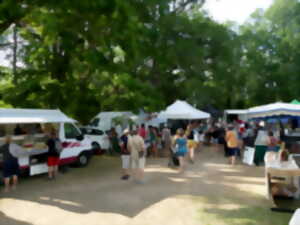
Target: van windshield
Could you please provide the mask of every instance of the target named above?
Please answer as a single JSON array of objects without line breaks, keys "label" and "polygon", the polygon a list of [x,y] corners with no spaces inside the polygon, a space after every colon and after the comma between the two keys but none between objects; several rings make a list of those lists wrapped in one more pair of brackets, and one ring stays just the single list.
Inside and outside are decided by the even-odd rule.
[{"label": "van windshield", "polygon": [[89,124],[91,126],[97,127],[99,125],[100,119],[98,118],[96,118],[92,120]]},{"label": "van windshield", "polygon": [[65,138],[70,139],[76,139],[80,134],[80,133],[76,127],[72,124],[66,123],[65,125],[64,123],[65,134]]}]

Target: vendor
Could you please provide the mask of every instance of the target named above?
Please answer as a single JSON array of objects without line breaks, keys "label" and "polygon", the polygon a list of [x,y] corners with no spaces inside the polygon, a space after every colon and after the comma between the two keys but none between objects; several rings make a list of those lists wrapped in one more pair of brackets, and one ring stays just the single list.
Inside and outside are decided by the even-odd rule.
[{"label": "vendor", "polygon": [[[16,150],[18,149],[14,148],[12,148],[11,143],[11,138],[10,136],[6,136],[5,140],[5,144],[0,147],[0,151],[3,155],[3,173],[5,188],[4,192],[9,192],[11,188],[15,190],[18,182],[19,168],[19,167],[17,155]],[[14,147],[17,147],[17,145],[14,145]],[[11,179],[12,181],[12,187],[11,184]]]},{"label": "vendor", "polygon": [[258,166],[262,163],[264,162],[265,152],[266,154],[268,143],[268,136],[266,132],[264,127],[264,123],[261,122],[258,131],[257,136],[255,140],[255,150],[254,163]]},{"label": "vendor", "polygon": [[267,143],[268,141],[268,146],[267,151],[273,151],[278,152],[279,150],[279,145],[278,147],[279,141],[275,136],[274,138],[274,134],[273,131],[269,131],[268,134],[268,138]]},{"label": "vendor", "polygon": [[18,124],[17,124],[14,130],[14,135],[23,135],[24,133],[24,132],[20,125]]},{"label": "vendor", "polygon": [[48,155],[47,163],[48,167],[48,178],[51,180],[55,178],[57,174],[58,170],[59,158],[60,157],[61,145],[60,141],[57,136],[57,132],[54,128],[50,133],[49,135],[49,139],[47,141],[48,151],[47,155]]}]

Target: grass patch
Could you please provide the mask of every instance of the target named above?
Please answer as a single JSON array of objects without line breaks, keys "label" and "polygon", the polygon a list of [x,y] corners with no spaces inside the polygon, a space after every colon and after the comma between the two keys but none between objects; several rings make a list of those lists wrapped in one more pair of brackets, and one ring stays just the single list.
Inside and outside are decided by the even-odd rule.
[{"label": "grass patch", "polygon": [[269,208],[257,207],[241,207],[234,209],[227,209],[221,208],[223,209],[216,208],[200,209],[198,215],[197,219],[201,225],[287,225],[292,215],[293,214],[272,212]]}]

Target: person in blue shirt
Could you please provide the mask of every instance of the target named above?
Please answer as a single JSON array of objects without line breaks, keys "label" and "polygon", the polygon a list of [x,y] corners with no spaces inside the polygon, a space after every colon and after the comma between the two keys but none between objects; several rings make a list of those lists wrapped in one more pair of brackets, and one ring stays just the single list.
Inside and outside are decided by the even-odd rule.
[{"label": "person in blue shirt", "polygon": [[173,141],[173,146],[175,150],[175,155],[178,157],[179,161],[179,172],[182,173],[184,172],[185,168],[185,157],[188,152],[187,143],[187,138],[186,138],[184,130],[181,128],[180,127],[177,131]]}]

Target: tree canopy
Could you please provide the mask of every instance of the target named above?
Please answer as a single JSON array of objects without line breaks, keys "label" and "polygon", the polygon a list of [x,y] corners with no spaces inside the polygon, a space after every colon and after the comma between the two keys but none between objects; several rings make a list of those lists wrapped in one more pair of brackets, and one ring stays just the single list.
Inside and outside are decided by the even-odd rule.
[{"label": "tree canopy", "polygon": [[178,98],[187,100],[200,108],[211,106],[219,109],[246,107],[278,100],[289,101],[299,96],[297,85],[300,80],[298,73],[300,67],[297,63],[300,58],[298,51],[300,22],[300,3],[296,0],[276,0],[270,9],[254,13],[247,23],[239,27],[233,24],[220,24],[212,20],[202,8],[204,0],[123,0],[51,1],[41,0],[29,1],[25,0],[19,1],[7,0],[0,3],[0,47],[7,48],[7,41],[11,35],[11,27],[15,26],[19,41],[16,53],[21,66],[14,70],[7,68],[0,68],[1,104],[9,104],[14,107],[39,108],[59,108],[80,121],[85,122],[100,111],[137,110],[141,108],[147,111],[158,111]]}]

